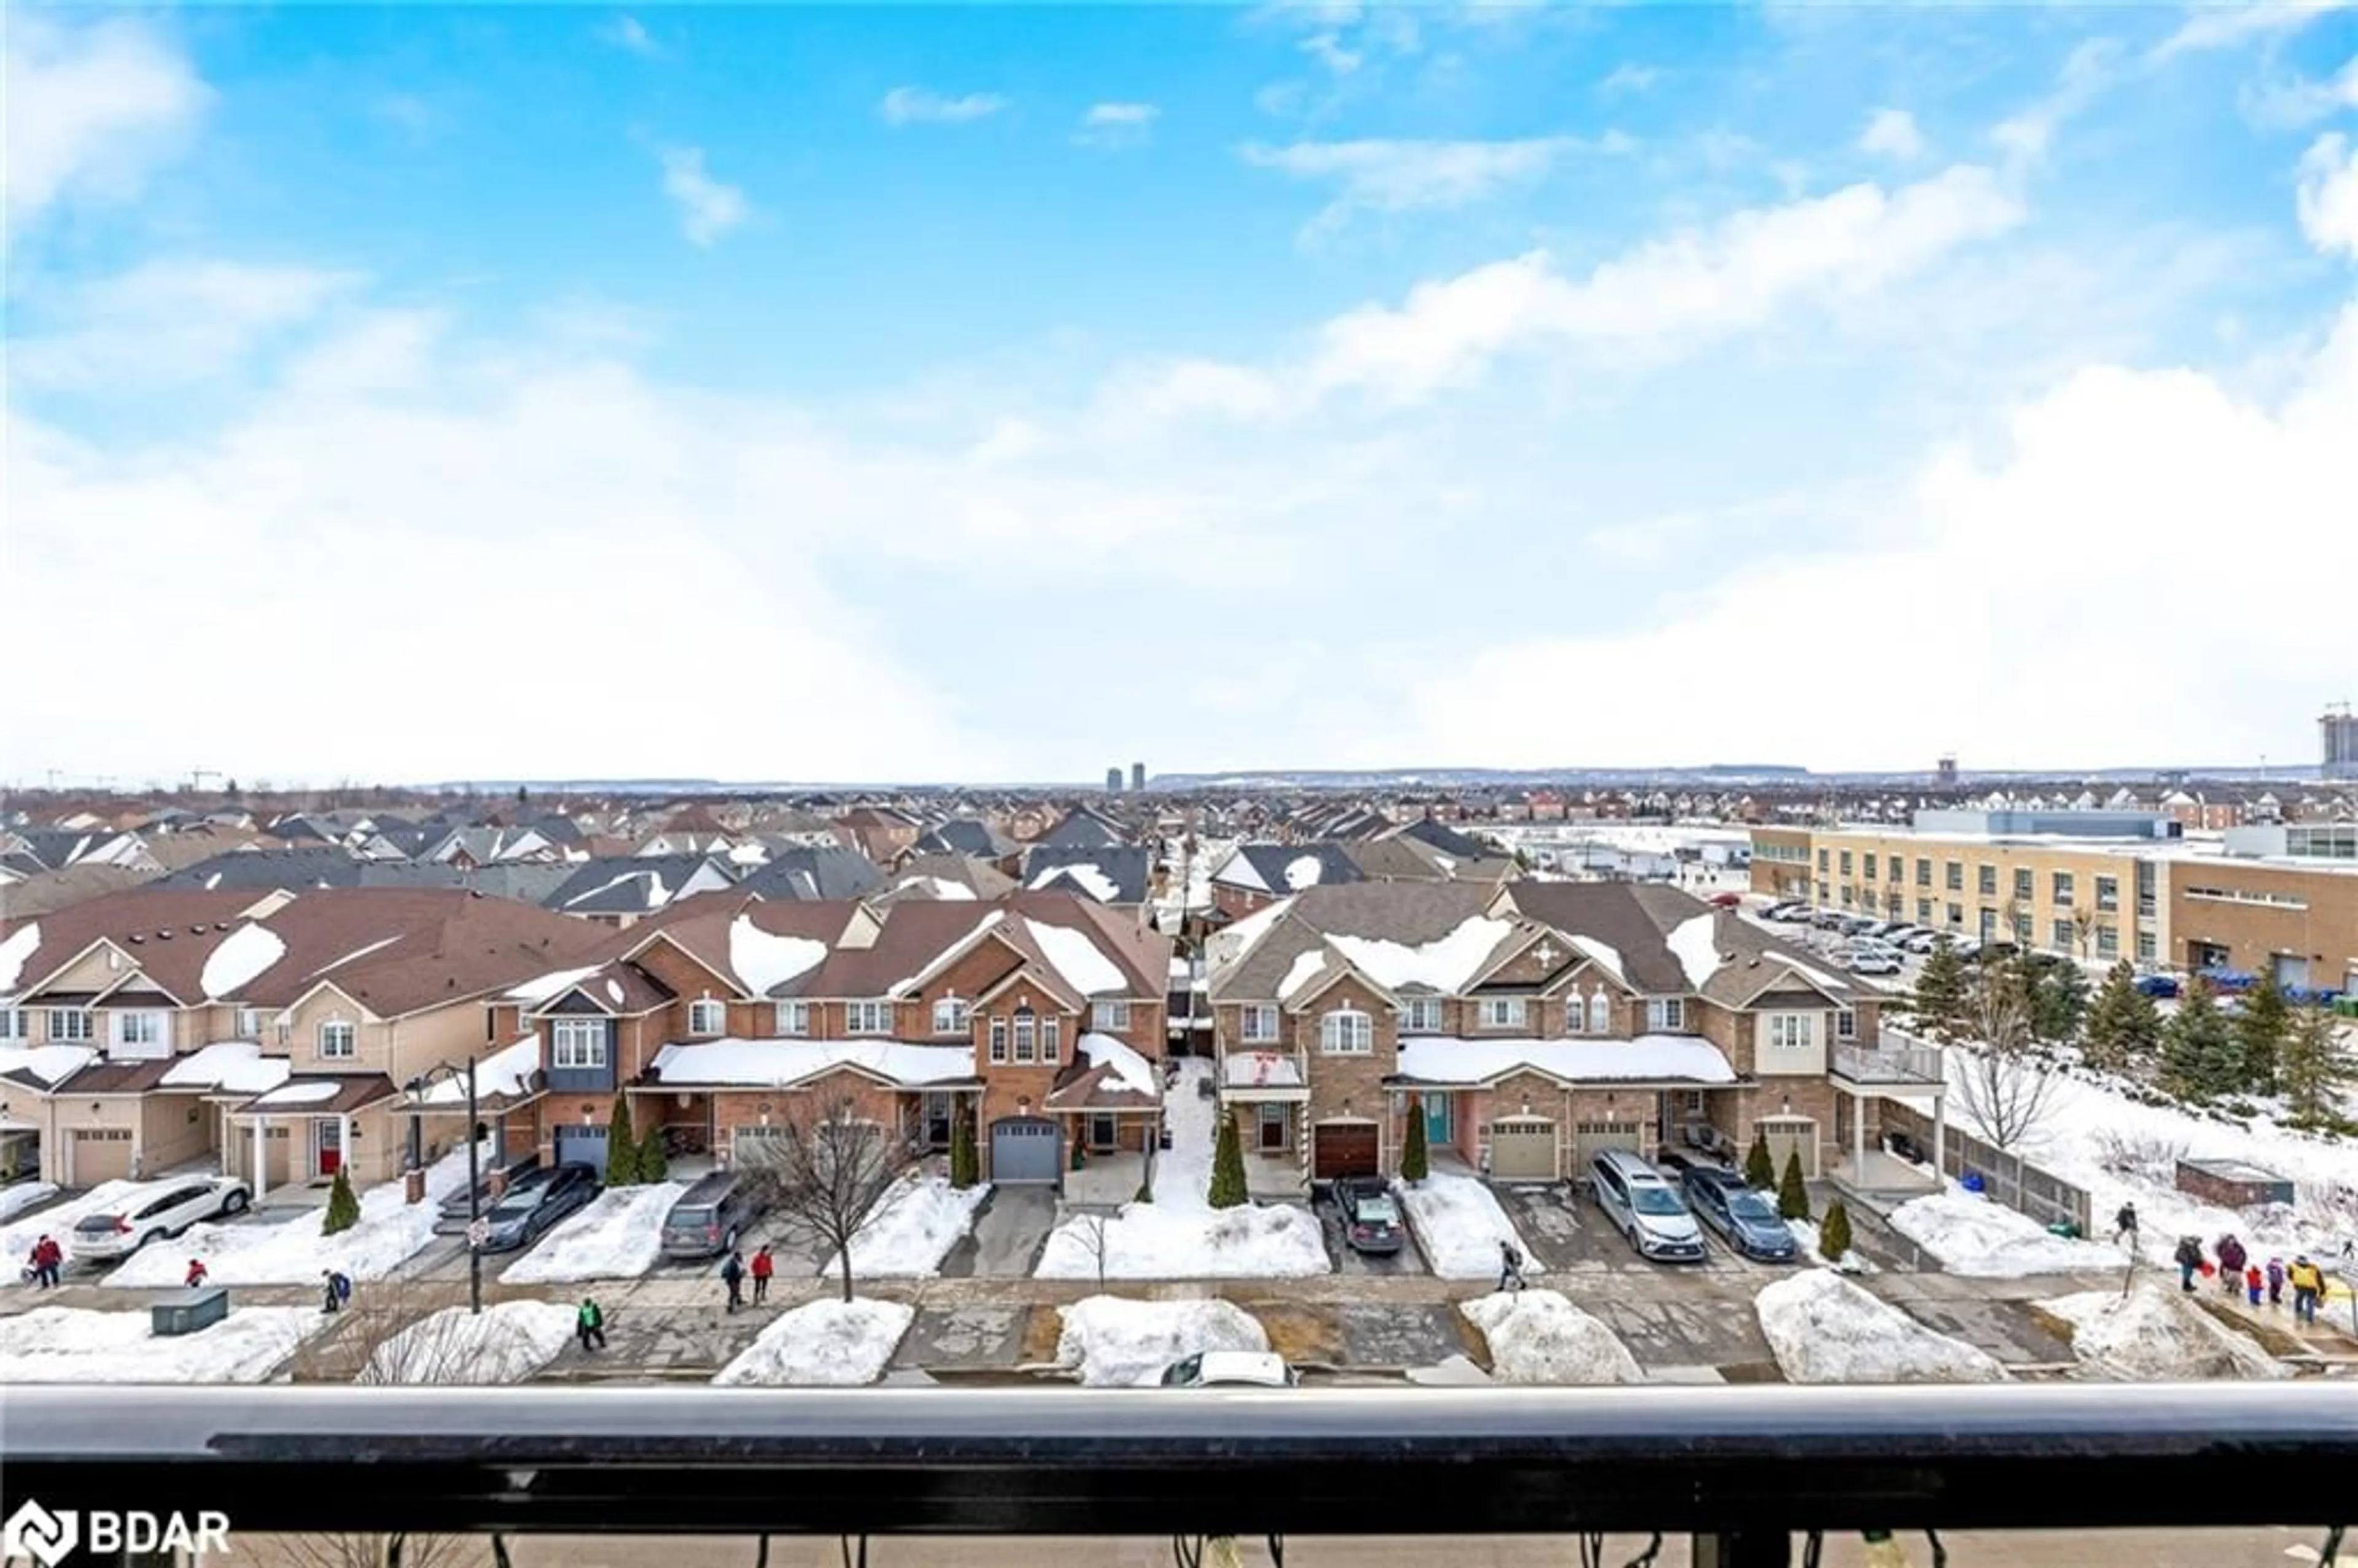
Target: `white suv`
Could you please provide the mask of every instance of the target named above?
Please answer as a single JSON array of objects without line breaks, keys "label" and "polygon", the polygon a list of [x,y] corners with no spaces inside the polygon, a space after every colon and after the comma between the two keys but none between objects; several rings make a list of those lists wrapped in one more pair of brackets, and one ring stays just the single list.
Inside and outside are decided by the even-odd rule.
[{"label": "white suv", "polygon": [[78,1258],[106,1261],[126,1257],[156,1238],[178,1237],[198,1222],[243,1212],[250,1204],[251,1191],[244,1182],[229,1178],[196,1177],[157,1181],[135,1190],[118,1205],[82,1216],[72,1229],[70,1251]]}]

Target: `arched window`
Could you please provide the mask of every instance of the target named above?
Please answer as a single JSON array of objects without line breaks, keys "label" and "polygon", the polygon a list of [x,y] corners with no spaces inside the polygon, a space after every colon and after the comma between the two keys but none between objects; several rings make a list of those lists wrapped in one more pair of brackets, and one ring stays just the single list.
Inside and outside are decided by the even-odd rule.
[{"label": "arched window", "polygon": [[1600,989],[1590,996],[1588,1007],[1589,1033],[1602,1034],[1611,1033],[1610,1001],[1607,995]]},{"label": "arched window", "polygon": [[1326,1013],[1321,1020],[1321,1053],[1331,1054],[1368,1054],[1373,1050],[1373,1020],[1369,1014],[1351,1008],[1340,1008]]}]

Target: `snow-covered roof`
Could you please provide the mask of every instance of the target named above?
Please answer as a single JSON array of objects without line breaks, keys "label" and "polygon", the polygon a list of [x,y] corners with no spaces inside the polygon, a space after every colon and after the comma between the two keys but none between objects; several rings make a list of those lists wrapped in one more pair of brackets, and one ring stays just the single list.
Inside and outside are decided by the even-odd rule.
[{"label": "snow-covered roof", "polygon": [[201,1088],[244,1095],[265,1095],[286,1082],[291,1074],[291,1060],[286,1056],[265,1056],[255,1042],[232,1041],[209,1044],[178,1059],[159,1079],[160,1087]]},{"label": "snow-covered roof", "polygon": [[32,920],[0,941],[0,994],[13,992],[20,979],[23,964],[40,946],[40,923]]},{"label": "snow-covered roof", "polygon": [[1222,1082],[1228,1087],[1299,1087],[1303,1083],[1298,1065],[1292,1056],[1275,1053],[1239,1051],[1228,1053],[1222,1062]]},{"label": "snow-covered roof", "polygon": [[1611,946],[1593,937],[1576,933],[1566,933],[1567,938],[1579,952],[1612,975],[1617,981],[1626,985],[1628,980],[1620,953]]},{"label": "snow-covered roof", "polygon": [[1130,986],[1123,972],[1087,935],[1080,931],[1032,919],[1026,923],[1044,957],[1064,979],[1085,998],[1128,995]]},{"label": "snow-covered roof", "polygon": [[856,1067],[896,1084],[914,1086],[963,1080],[975,1075],[974,1054],[970,1046],[914,1045],[887,1041],[840,1042],[723,1039],[688,1044],[667,1044],[657,1053],[654,1065],[658,1081],[665,1086],[763,1087],[784,1087],[842,1066]]},{"label": "snow-covered roof", "polygon": [[1288,888],[1297,891],[1320,883],[1325,864],[1316,855],[1301,855],[1288,861],[1283,870],[1283,877]]},{"label": "snow-covered roof", "polygon": [[1159,1097],[1160,1090],[1154,1070],[1143,1056],[1126,1043],[1111,1035],[1093,1033],[1082,1034],[1077,1044],[1093,1066],[1107,1068],[1124,1088],[1151,1098]]},{"label": "snow-covered roof", "polygon": [[319,1103],[333,1099],[342,1091],[343,1086],[336,1081],[284,1082],[263,1094],[242,1108],[249,1111],[265,1109],[274,1107]]},{"label": "snow-covered roof", "polygon": [[1720,968],[1723,961],[1716,936],[1717,923],[1714,913],[1705,912],[1682,922],[1670,932],[1666,944],[1677,958],[1691,988],[1699,992]]},{"label": "snow-covered roof", "polygon": [[1111,903],[1119,901],[1120,889],[1095,862],[1044,864],[1028,885],[1034,890],[1044,888],[1060,878],[1066,878],[1079,885],[1100,903]]},{"label": "snow-covered roof", "polygon": [[[519,1100],[531,1095],[531,1079],[540,1065],[540,1043],[537,1034],[526,1034],[476,1064],[476,1087],[478,1102],[493,1099]],[[420,1104],[430,1106],[465,1106],[468,1090],[463,1073],[438,1076],[416,1098]]]},{"label": "snow-covered roof", "polygon": [[772,933],[756,925],[749,914],[739,914],[729,927],[729,961],[741,984],[755,996],[767,996],[777,987],[809,972],[825,960],[829,951],[827,944],[813,938]]},{"label": "snow-covered roof", "polygon": [[1323,948],[1314,948],[1298,955],[1290,966],[1278,989],[1279,1000],[1291,1000],[1323,975],[1327,967],[1327,955]]},{"label": "snow-covered roof", "polygon": [[264,925],[249,923],[226,935],[207,957],[200,976],[200,986],[208,1000],[231,997],[267,970],[286,955],[286,944],[278,935]]},{"label": "snow-covered roof", "polygon": [[1400,1076],[1434,1084],[1484,1084],[1524,1067],[1569,1082],[1669,1082],[1723,1085],[1735,1083],[1737,1076],[1723,1054],[1707,1040],[1691,1036],[1650,1034],[1627,1040],[1412,1038],[1400,1044]]},{"label": "snow-covered roof", "polygon": [[886,996],[895,998],[905,996],[961,957],[981,935],[1000,924],[1003,912],[994,908],[985,913],[967,935],[946,946],[914,975],[899,981],[887,989]]},{"label": "snow-covered roof", "polygon": [[1772,952],[1766,956],[1781,964],[1808,982],[1826,991],[1842,992],[1852,989],[1847,983],[1825,971],[1783,953]]},{"label": "snow-covered roof", "polygon": [[95,1059],[98,1054],[94,1048],[72,1044],[51,1044],[36,1047],[0,1046],[0,1075],[17,1075],[52,1087],[70,1076]]},{"label": "snow-covered roof", "polygon": [[548,972],[520,983],[504,993],[504,1000],[533,1005],[537,1005],[547,1001],[599,973],[599,965]]},{"label": "snow-covered roof", "polygon": [[1388,940],[1329,934],[1325,940],[1368,978],[1390,990],[1422,988],[1445,994],[1459,992],[1517,927],[1511,922],[1476,915],[1463,922],[1442,937],[1413,946]]}]

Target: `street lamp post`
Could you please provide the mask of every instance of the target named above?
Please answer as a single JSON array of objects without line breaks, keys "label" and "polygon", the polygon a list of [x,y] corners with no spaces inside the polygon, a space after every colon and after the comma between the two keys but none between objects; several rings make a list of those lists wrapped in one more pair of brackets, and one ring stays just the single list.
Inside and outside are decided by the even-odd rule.
[{"label": "street lamp post", "polygon": [[[469,1259],[471,1314],[479,1315],[482,1309],[481,1273],[481,1233],[479,1118],[475,1057],[471,1054],[466,1061],[463,1077],[466,1103],[466,1131],[469,1173],[467,1243]],[[422,1101],[427,1084],[438,1078],[458,1076],[456,1070],[444,1063],[411,1081],[407,1088],[414,1101]]]}]

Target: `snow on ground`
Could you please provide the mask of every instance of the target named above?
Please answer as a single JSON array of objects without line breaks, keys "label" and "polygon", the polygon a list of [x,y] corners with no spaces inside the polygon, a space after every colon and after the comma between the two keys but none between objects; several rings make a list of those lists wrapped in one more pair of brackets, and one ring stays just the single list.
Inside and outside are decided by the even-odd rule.
[{"label": "snow on ground", "polygon": [[427,1168],[426,1202],[405,1204],[404,1183],[396,1178],[360,1194],[361,1218],[355,1226],[330,1238],[320,1234],[324,1210],[306,1207],[288,1219],[251,1218],[237,1224],[201,1223],[170,1244],[151,1245],[121,1264],[103,1281],[107,1286],[150,1289],[180,1285],[189,1259],[202,1259],[214,1285],[316,1284],[324,1271],[338,1270],[356,1281],[384,1279],[431,1242],[441,1200],[465,1189],[468,1154],[462,1146]]},{"label": "snow on ground", "polygon": [[233,1311],[221,1322],[183,1336],[152,1337],[150,1314],[145,1310],[104,1311],[42,1306],[0,1321],[0,1383],[106,1383],[200,1384],[261,1381],[324,1324],[324,1315],[314,1307],[249,1307]]},{"label": "snow on ground", "polygon": [[860,1298],[849,1303],[831,1299],[810,1302],[784,1313],[712,1379],[722,1385],[853,1386],[873,1383],[881,1377],[914,1317],[914,1308],[904,1303]]},{"label": "snow on ground", "polygon": [[686,1183],[668,1182],[609,1189],[547,1232],[539,1243],[499,1275],[503,1283],[518,1284],[631,1278],[644,1274],[660,1258],[661,1226],[665,1216],[687,1190]]},{"label": "snow on ground", "polygon": [[[977,1213],[991,1189],[982,1183],[960,1191],[940,1177],[907,1177],[880,1199],[879,1210],[853,1240],[851,1250],[854,1277],[936,1277],[944,1258],[971,1229]],[[833,1274],[839,1267],[838,1258],[831,1256],[824,1272]]]},{"label": "snow on ground", "polygon": [[1892,1227],[1922,1248],[1952,1273],[1978,1277],[2017,1278],[2034,1274],[2118,1271],[2125,1261],[2125,1252],[2108,1244],[2052,1235],[2036,1220],[1981,1195],[1953,1189],[1904,1203],[1889,1216]]},{"label": "snow on ground", "polygon": [[[65,1250],[69,1269],[72,1264],[73,1227],[85,1215],[108,1211],[146,1189],[149,1184],[127,1181],[105,1182],[79,1196],[70,1198],[31,1217],[0,1227],[0,1263],[22,1269],[41,1235],[52,1236]],[[182,1273],[176,1271],[168,1283],[178,1284]],[[6,1277],[15,1279],[13,1271]]]},{"label": "snow on ground", "polygon": [[1811,1269],[1764,1287],[1756,1299],[1756,1311],[1767,1340],[1787,1380],[1797,1383],[1877,1383],[2005,1380],[2006,1374],[1996,1359],[1974,1346],[1939,1334],[1834,1272]]},{"label": "snow on ground", "polygon": [[[25,1181],[0,1188],[0,1222],[5,1222],[37,1205],[48,1202],[61,1190],[54,1184],[39,1181]],[[29,1245],[24,1249],[29,1253]]]},{"label": "snow on ground", "polygon": [[1578,1308],[1558,1292],[1539,1290],[1499,1292],[1459,1303],[1459,1309],[1484,1335],[1489,1346],[1495,1380],[1506,1383],[1543,1384],[1637,1383],[1645,1378],[1633,1356],[1604,1323]]},{"label": "snow on ground", "polygon": [[1845,1274],[1861,1274],[1877,1271],[1874,1264],[1865,1258],[1854,1245],[1838,1262],[1829,1262],[1820,1249],[1821,1227],[1816,1220],[1788,1220],[1787,1224],[1802,1251],[1806,1261],[1818,1266],[1836,1269]]},{"label": "snow on ground", "polygon": [[2288,1376],[2288,1369],[2266,1354],[2251,1338],[2223,1325],[2174,1287],[2146,1282],[2125,1297],[2117,1290],[2082,1292],[2036,1303],[2042,1309],[2071,1325],[2073,1352],[2091,1374],[2120,1380],[2178,1380]]},{"label": "snow on ground", "polygon": [[1143,1301],[1098,1294],[1060,1309],[1062,1323],[1055,1364],[1076,1370],[1085,1387],[1153,1385],[1169,1364],[1203,1351],[1267,1351],[1271,1347],[1261,1324],[1235,1303],[1217,1299]]},{"label": "snow on ground", "polygon": [[538,1301],[514,1301],[493,1304],[476,1315],[464,1307],[445,1307],[402,1329],[376,1346],[357,1382],[374,1384],[506,1384],[525,1381],[563,1350],[575,1333],[577,1307],[572,1303]]},{"label": "snow on ground", "polygon": [[1500,1242],[1509,1242],[1524,1258],[1523,1271],[1528,1275],[1542,1272],[1531,1249],[1516,1230],[1487,1184],[1470,1176],[1437,1172],[1420,1184],[1395,1183],[1395,1190],[1433,1273],[1444,1279],[1498,1278],[1501,1271]]},{"label": "snow on ground", "polygon": [[1095,1230],[1102,1223],[1104,1232],[1103,1278],[1124,1280],[1303,1277],[1328,1273],[1332,1268],[1317,1220],[1305,1206],[1293,1204],[1252,1205],[1215,1211],[1208,1202],[1217,1108],[1196,1087],[1213,1070],[1206,1061],[1188,1060],[1164,1098],[1174,1147],[1158,1154],[1152,1202],[1126,1204],[1115,1217],[1077,1216],[1059,1226],[1047,1240],[1034,1271],[1036,1278],[1095,1280],[1100,1276]]}]

